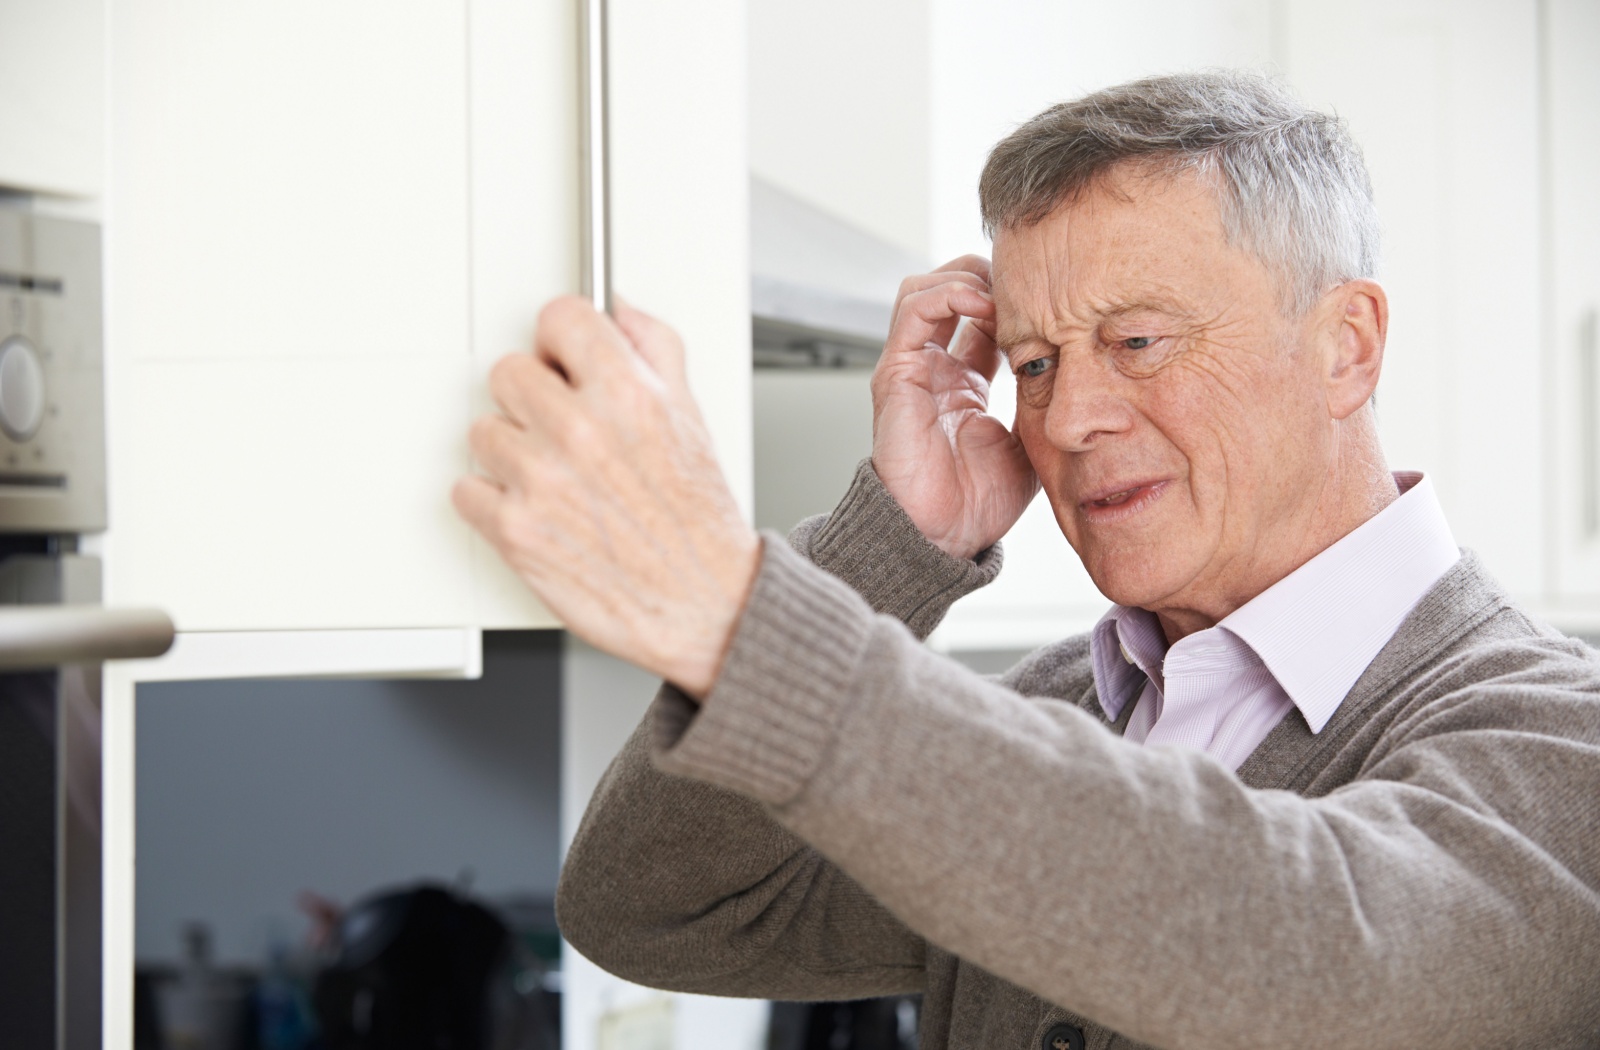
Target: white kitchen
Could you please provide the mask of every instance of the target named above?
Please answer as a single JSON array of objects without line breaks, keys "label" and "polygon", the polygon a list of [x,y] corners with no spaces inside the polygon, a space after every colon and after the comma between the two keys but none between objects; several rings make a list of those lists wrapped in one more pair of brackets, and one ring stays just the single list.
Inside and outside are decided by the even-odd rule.
[{"label": "white kitchen", "polygon": [[[1376,413],[1391,465],[1429,474],[1459,545],[1474,549],[1523,608],[1572,636],[1600,639],[1600,48],[1600,5],[1590,0],[878,0],[678,0],[239,0],[0,0],[0,235],[0,324],[21,365],[0,361],[2,428],[0,547],[77,586],[9,591],[0,625],[5,671],[38,671],[28,609],[101,607],[98,631],[143,630],[144,651],[40,649],[61,672],[105,660],[53,724],[92,752],[47,761],[53,820],[80,806],[94,835],[95,905],[68,907],[64,874],[45,868],[41,951],[0,965],[55,977],[0,1003],[0,1027],[49,1048],[403,1046],[351,1028],[344,1043],[314,1043],[319,1017],[368,986],[316,986],[359,916],[424,885],[495,916],[521,960],[486,977],[522,1021],[470,1045],[537,1050],[801,1050],[804,1026],[855,1022],[754,1001],[654,992],[611,976],[559,941],[550,906],[564,852],[605,769],[646,711],[659,681],[573,636],[451,507],[451,485],[476,469],[467,439],[474,418],[494,411],[489,370],[506,354],[530,352],[540,308],[555,296],[617,294],[675,327],[717,460],[747,521],[778,532],[833,507],[872,448],[871,376],[900,280],[967,253],[988,254],[975,187],[992,145],[1046,105],[1146,75],[1223,66],[1268,72],[1347,121],[1372,173],[1392,320]],[[1108,606],[1038,498],[1005,538],[1005,572],[954,607],[927,645],[986,674],[1095,623]],[[839,1035],[838,1048],[915,1047],[914,1003],[883,1013],[895,1042]],[[31,261],[55,235],[82,239],[72,276]],[[61,400],[68,330],[93,394]],[[54,427],[86,462],[29,466]],[[43,524],[25,508],[88,488],[92,501]],[[1009,422],[1016,399],[1003,369],[990,412]],[[60,411],[94,418],[66,429]]]}]

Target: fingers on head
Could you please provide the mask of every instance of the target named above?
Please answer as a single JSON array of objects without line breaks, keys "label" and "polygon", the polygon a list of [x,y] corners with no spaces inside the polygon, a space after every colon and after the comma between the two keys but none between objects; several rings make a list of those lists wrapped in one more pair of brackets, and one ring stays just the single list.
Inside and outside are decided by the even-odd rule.
[{"label": "fingers on head", "polygon": [[987,320],[994,316],[994,303],[986,292],[959,281],[943,283],[907,294],[897,304],[887,349],[893,352],[919,350],[929,341],[947,346],[962,316]]},{"label": "fingers on head", "polygon": [[928,273],[911,275],[902,280],[897,293],[897,302],[912,294],[939,287],[960,285],[968,287],[984,295],[990,294],[990,287],[987,281],[976,275],[963,271],[935,271]]},{"label": "fingers on head", "polygon": [[945,315],[987,317],[995,316],[994,300],[987,286],[968,275],[952,278],[948,275],[930,274],[908,279],[903,285],[896,313],[912,308],[920,315],[928,318]]},{"label": "fingers on head", "polygon": [[988,383],[993,381],[1000,365],[1001,355],[994,340],[988,332],[974,323],[969,323],[962,327],[957,338],[959,344],[951,348],[951,352],[967,367],[979,373]]}]

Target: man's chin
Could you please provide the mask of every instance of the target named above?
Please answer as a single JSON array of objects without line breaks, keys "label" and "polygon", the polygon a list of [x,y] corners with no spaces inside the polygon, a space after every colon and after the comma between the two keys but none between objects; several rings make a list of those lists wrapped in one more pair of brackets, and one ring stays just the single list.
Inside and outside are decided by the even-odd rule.
[{"label": "man's chin", "polygon": [[1150,609],[1158,608],[1180,588],[1176,578],[1180,574],[1161,564],[1135,558],[1125,558],[1092,563],[1086,560],[1085,567],[1096,586],[1105,597],[1117,605]]}]

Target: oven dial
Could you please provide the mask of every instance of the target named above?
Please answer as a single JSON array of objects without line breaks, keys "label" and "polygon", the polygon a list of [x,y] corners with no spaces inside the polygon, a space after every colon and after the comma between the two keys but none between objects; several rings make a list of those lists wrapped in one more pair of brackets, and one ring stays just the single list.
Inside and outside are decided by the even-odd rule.
[{"label": "oven dial", "polygon": [[27,441],[36,433],[44,415],[46,402],[44,372],[38,353],[28,341],[19,336],[13,336],[0,343],[0,428],[15,441]]}]

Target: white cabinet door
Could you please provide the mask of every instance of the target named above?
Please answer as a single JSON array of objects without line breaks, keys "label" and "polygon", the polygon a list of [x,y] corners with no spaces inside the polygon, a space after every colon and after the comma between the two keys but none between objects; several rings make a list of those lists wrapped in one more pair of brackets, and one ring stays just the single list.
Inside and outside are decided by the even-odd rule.
[{"label": "white cabinet door", "polygon": [[[571,209],[577,194],[561,163],[571,156],[571,27],[547,5],[531,5],[522,39],[505,37],[503,5],[487,5],[476,28],[466,1],[218,4],[132,0],[112,6],[110,165],[107,235],[110,470],[109,600],[170,609],[181,631],[458,626],[477,622],[473,541],[447,501],[451,483],[467,466],[466,432],[485,363],[471,336],[504,331],[506,274],[513,271],[524,314],[571,285],[574,234],[538,222]],[[486,82],[469,92],[470,44],[484,37],[554,83],[498,83],[501,66],[485,61]],[[519,168],[523,207],[497,183],[528,153],[540,158]],[[478,228],[524,238],[521,252],[507,254]],[[476,131],[484,132],[483,174],[472,180]],[[521,621],[550,623],[540,609],[520,610]],[[471,296],[474,274],[487,296]]]},{"label": "white cabinet door", "polygon": [[[485,377],[499,357],[531,346],[538,310],[550,297],[579,288],[579,107],[576,3],[559,0],[470,0],[471,290],[471,415],[493,410]],[[474,601],[472,623],[490,628],[551,627],[557,622],[480,537],[470,538]]]},{"label": "white cabinet door", "polygon": [[611,168],[614,285],[620,296],[670,323],[685,339],[689,383],[705,417],[722,468],[748,518],[752,502],[750,253],[745,10],[741,0],[610,0]]},{"label": "white cabinet door", "polygon": [[1553,379],[1551,390],[1552,535],[1555,548],[1552,587],[1557,608],[1579,606],[1592,610],[1600,600],[1600,107],[1600,5],[1582,0],[1551,0],[1544,4],[1547,196],[1546,226],[1549,327],[1542,340]]},{"label": "white cabinet door", "polygon": [[[613,280],[619,295],[677,328],[686,345],[689,379],[736,497],[748,515],[751,503],[749,244],[744,11],[738,0],[681,0],[672,4],[611,0],[609,14],[610,129]],[[500,355],[529,348],[538,309],[550,296],[577,290],[579,257],[577,5],[570,0],[471,0],[473,411],[490,408],[483,377]],[[475,624],[484,627],[552,626],[555,622],[484,543],[475,539]]]},{"label": "white cabinet door", "polygon": [[[499,0],[365,0],[215,5],[178,0],[114,0],[111,25],[111,154],[107,225],[111,480],[107,600],[168,608],[182,631],[555,625],[552,618],[452,513],[448,488],[469,465],[464,437],[472,415],[489,407],[483,377],[500,354],[527,348],[540,304],[577,286],[576,24],[572,4]],[[725,1],[658,12],[649,5],[616,4],[612,14],[614,272],[620,292],[678,326],[690,348],[691,379],[743,504],[750,502],[746,176],[741,11]]]},{"label": "white cabinet door", "polygon": [[89,198],[98,194],[102,185],[105,78],[104,62],[106,17],[104,0],[8,0],[0,6],[0,189]]},{"label": "white cabinet door", "polygon": [[364,0],[214,5],[183,0],[117,0],[111,5],[111,149],[107,212],[110,533],[107,539],[108,601],[168,608],[181,631],[466,625],[473,619],[470,539],[448,503],[448,487],[467,464],[464,436],[471,410],[468,14],[466,0]]}]

